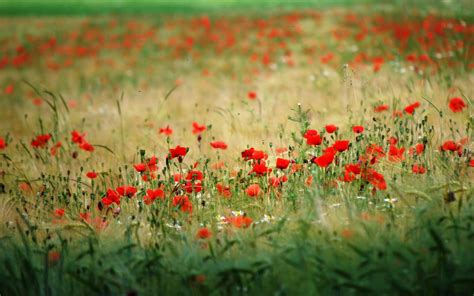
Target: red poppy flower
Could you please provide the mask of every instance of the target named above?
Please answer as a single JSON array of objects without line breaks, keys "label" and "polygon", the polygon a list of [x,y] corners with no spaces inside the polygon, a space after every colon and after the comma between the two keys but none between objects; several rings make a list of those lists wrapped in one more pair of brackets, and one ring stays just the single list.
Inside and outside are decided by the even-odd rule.
[{"label": "red poppy flower", "polygon": [[140,173],[145,172],[146,170],[146,165],[143,163],[138,163],[140,164],[135,164],[133,165],[136,171]]},{"label": "red poppy flower", "polygon": [[247,187],[245,191],[248,196],[250,197],[254,197],[258,196],[261,192],[261,189],[259,185],[257,184],[252,184]]},{"label": "red poppy flower", "polygon": [[198,230],[196,237],[199,239],[207,239],[211,237],[212,235],[212,233],[208,228],[204,227]]},{"label": "red poppy flower", "polygon": [[426,168],[424,166],[416,164],[415,163],[412,167],[412,172],[416,174],[424,174],[426,172]]},{"label": "red poppy flower", "polygon": [[448,140],[450,141],[445,141],[441,147],[441,150],[444,151],[452,151],[454,152],[458,150],[460,146],[458,146],[454,141]]},{"label": "red poppy flower", "polygon": [[325,153],[319,157],[314,158],[313,162],[317,164],[319,167],[323,167],[324,168],[328,166],[333,162],[334,158],[335,155],[332,153]]},{"label": "red poppy flower", "polygon": [[135,187],[127,185],[124,185],[116,188],[117,193],[121,196],[126,196],[130,198],[134,196],[136,194],[137,190]]},{"label": "red poppy flower", "polygon": [[255,100],[257,97],[257,93],[253,91],[249,91],[251,92],[248,92],[248,98],[251,100]]},{"label": "red poppy flower", "polygon": [[375,112],[379,113],[382,112],[389,110],[389,106],[387,105],[379,105],[374,108]]},{"label": "red poppy flower", "polygon": [[48,254],[48,263],[49,265],[53,265],[54,264],[60,260],[61,256],[60,252],[56,251],[49,251]]},{"label": "red poppy flower", "polygon": [[362,126],[353,126],[352,129],[354,133],[359,134],[363,132],[364,131],[364,127]]},{"label": "red poppy flower", "polygon": [[452,111],[453,112],[458,113],[456,112],[461,112],[466,106],[466,104],[462,98],[456,97],[451,99],[448,106]]},{"label": "red poppy flower", "polygon": [[86,133],[82,133],[82,134],[75,130],[71,132],[72,140],[72,142],[78,144],[82,144],[85,140]]},{"label": "red poppy flower", "polygon": [[190,214],[192,213],[193,208],[192,204],[189,200],[188,196],[175,196],[173,199],[172,205],[175,207],[179,207],[182,212],[186,212]]},{"label": "red poppy flower", "polygon": [[204,125],[200,125],[196,122],[194,122],[192,123],[193,129],[193,134],[199,134],[206,130],[206,126]]},{"label": "red poppy flower", "polygon": [[290,160],[285,159],[281,158],[277,158],[276,163],[276,167],[283,170],[285,169],[289,166],[290,162]]},{"label": "red poppy flower", "polygon": [[251,159],[256,160],[260,160],[269,158],[268,157],[268,155],[264,152],[260,150],[253,150],[251,157]]},{"label": "red poppy flower", "polygon": [[86,177],[88,177],[90,179],[95,179],[97,177],[97,173],[93,171],[89,171],[91,172],[86,173]]},{"label": "red poppy flower", "polygon": [[54,147],[51,147],[50,152],[51,156],[55,156],[57,154],[58,150],[62,145],[62,144],[59,140],[57,143],[52,146]]},{"label": "red poppy flower", "polygon": [[47,142],[51,139],[51,135],[49,134],[45,134],[43,135],[38,135],[31,143],[32,147],[37,148],[44,148],[47,144]]},{"label": "red poppy flower", "polygon": [[420,143],[417,144],[409,149],[409,154],[412,155],[419,155],[423,153],[425,148],[424,144]]},{"label": "red poppy flower", "polygon": [[398,139],[392,136],[389,138],[389,144],[392,145],[396,145],[398,143]]},{"label": "red poppy flower", "polygon": [[420,107],[421,104],[418,102],[416,102],[404,108],[404,111],[407,113],[412,115],[417,108]]},{"label": "red poppy flower", "polygon": [[326,64],[330,62],[334,57],[334,54],[330,52],[331,53],[329,53],[325,55],[320,57],[320,59],[321,63]]},{"label": "red poppy flower", "polygon": [[474,159],[471,159],[469,162],[469,166],[472,167],[474,167]]},{"label": "red poppy flower", "polygon": [[225,221],[231,224],[235,227],[240,228],[247,228],[251,225],[253,221],[250,217],[241,215],[242,216],[228,217],[225,220]]},{"label": "red poppy flower", "polygon": [[214,148],[216,149],[220,149],[224,150],[228,148],[226,147],[228,147],[226,143],[222,141],[213,141],[215,142],[211,142],[210,145]]},{"label": "red poppy flower", "polygon": [[275,153],[278,155],[280,155],[288,151],[288,148],[286,147],[278,147],[275,149]]},{"label": "red poppy flower", "polygon": [[10,84],[6,86],[4,91],[6,92],[4,93],[8,95],[13,93],[14,89],[14,88],[13,84]]},{"label": "red poppy flower", "polygon": [[246,150],[245,150],[242,152],[241,153],[242,158],[244,158],[244,160],[250,160],[253,154],[253,153],[255,150],[254,148],[250,148]]},{"label": "red poppy flower", "polygon": [[363,173],[362,177],[367,181],[373,185],[376,189],[381,190],[385,190],[387,187],[387,185],[383,175],[372,169],[368,169]]},{"label": "red poppy flower", "polygon": [[145,204],[149,205],[150,204],[154,202],[157,198],[159,198],[163,199],[164,197],[164,191],[158,188],[159,189],[152,189],[146,190],[146,195],[143,197]]},{"label": "red poppy flower", "polygon": [[338,140],[333,144],[333,148],[339,152],[342,152],[348,149],[349,147],[349,141],[347,140]]},{"label": "red poppy flower", "polygon": [[4,139],[0,137],[0,150],[2,150],[6,148],[7,146],[7,145]]},{"label": "red poppy flower", "polygon": [[177,157],[181,157],[182,158],[186,156],[188,149],[187,147],[182,147],[178,145],[174,148],[170,148],[169,151],[171,158],[172,159]]},{"label": "red poppy flower", "polygon": [[198,170],[190,170],[187,175],[186,178],[186,180],[191,181],[199,181],[203,180],[204,176],[202,172]]},{"label": "red poppy flower", "polygon": [[249,173],[254,173],[258,176],[262,176],[272,171],[266,166],[265,162],[261,161],[258,161],[254,163],[252,171]]},{"label": "red poppy flower", "polygon": [[120,205],[120,195],[115,191],[111,189],[108,189],[107,192],[106,196],[101,200],[104,205],[107,206],[111,205],[113,203],[117,203],[115,204]]},{"label": "red poppy flower", "polygon": [[163,135],[169,136],[173,134],[173,130],[168,126],[164,127],[166,128],[160,128],[159,131],[160,134],[165,134]]},{"label": "red poppy flower", "polygon": [[388,154],[389,156],[389,160],[393,162],[400,161],[404,159],[404,155],[405,148],[398,148],[394,145],[390,145],[389,148]]},{"label": "red poppy flower", "polygon": [[361,173],[361,169],[360,164],[349,164],[345,166],[345,170],[354,174],[357,175]]},{"label": "red poppy flower", "polygon": [[186,192],[190,193],[195,192],[201,192],[202,190],[202,182],[198,181],[187,181],[184,188],[185,188]]},{"label": "red poppy flower", "polygon": [[217,183],[216,186],[217,191],[223,196],[227,198],[231,196],[231,191],[229,186],[225,186],[220,183]]},{"label": "red poppy flower", "polygon": [[338,128],[336,125],[330,124],[331,125],[327,125],[325,126],[326,132],[330,133],[334,133]]},{"label": "red poppy flower", "polygon": [[85,151],[92,152],[95,150],[94,146],[89,143],[88,142],[84,140],[79,146],[79,148]]},{"label": "red poppy flower", "polygon": [[322,143],[322,139],[316,130],[307,130],[303,137],[307,140],[306,141],[307,144],[312,146],[319,145]]},{"label": "red poppy flower", "polygon": [[60,208],[56,209],[55,208],[54,214],[56,218],[62,218],[64,216],[65,212],[65,210]]}]

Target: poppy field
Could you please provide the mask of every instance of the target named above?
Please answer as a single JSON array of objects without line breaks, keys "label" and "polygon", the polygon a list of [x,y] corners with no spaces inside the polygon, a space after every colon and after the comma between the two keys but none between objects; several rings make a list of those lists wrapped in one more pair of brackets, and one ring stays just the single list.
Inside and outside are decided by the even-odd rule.
[{"label": "poppy field", "polygon": [[473,151],[474,19],[472,11],[414,5],[409,8],[387,3],[380,5],[331,6],[180,13],[110,14],[69,16],[0,16],[0,295],[470,295],[474,294],[474,159]]}]

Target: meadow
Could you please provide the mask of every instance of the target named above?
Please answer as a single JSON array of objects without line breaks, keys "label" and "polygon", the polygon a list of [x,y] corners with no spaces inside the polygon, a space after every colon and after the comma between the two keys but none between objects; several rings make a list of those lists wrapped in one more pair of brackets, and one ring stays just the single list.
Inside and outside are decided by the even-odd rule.
[{"label": "meadow", "polygon": [[378,4],[342,2],[337,5],[314,1],[301,4],[268,1],[261,7],[229,1],[224,9],[209,9],[205,1],[196,1],[192,10],[169,4],[146,6],[127,1],[107,12],[85,0],[77,11],[35,0],[18,6],[8,0],[0,5],[0,254],[0,295],[459,295],[474,294],[474,162],[473,149],[474,18],[466,1],[409,5],[402,1]]}]

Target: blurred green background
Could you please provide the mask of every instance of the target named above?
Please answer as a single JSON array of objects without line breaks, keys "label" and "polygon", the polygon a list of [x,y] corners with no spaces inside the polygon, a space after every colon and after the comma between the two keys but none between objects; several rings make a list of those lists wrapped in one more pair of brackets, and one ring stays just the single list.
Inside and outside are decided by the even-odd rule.
[{"label": "blurred green background", "polygon": [[449,11],[453,13],[467,15],[472,14],[474,0],[367,0],[173,0],[51,0],[0,0],[0,15],[5,16],[28,15],[78,15],[101,14],[138,14],[161,13],[207,13],[227,11],[257,11],[261,12],[271,9],[321,8],[328,7],[367,4],[382,6],[388,5],[410,10],[415,7],[434,8]]}]

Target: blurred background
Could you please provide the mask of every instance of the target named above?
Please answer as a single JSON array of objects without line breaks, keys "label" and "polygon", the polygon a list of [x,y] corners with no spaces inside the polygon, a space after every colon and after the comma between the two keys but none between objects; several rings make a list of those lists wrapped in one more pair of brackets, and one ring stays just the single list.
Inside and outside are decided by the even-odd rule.
[{"label": "blurred background", "polygon": [[6,16],[21,15],[77,15],[100,14],[138,14],[206,12],[206,13],[241,10],[253,10],[280,9],[315,8],[368,4],[383,6],[399,7],[401,9],[411,10],[415,7],[420,7],[438,9],[444,9],[456,14],[468,15],[473,8],[474,1],[470,0],[359,0],[242,0],[120,0],[70,0],[66,1],[56,0],[0,0],[0,15]]}]

